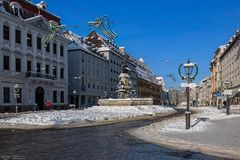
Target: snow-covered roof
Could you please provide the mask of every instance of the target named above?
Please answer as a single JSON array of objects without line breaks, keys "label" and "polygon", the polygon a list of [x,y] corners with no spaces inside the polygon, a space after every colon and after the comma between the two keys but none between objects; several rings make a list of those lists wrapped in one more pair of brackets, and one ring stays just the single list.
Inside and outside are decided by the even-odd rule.
[{"label": "snow-covered roof", "polygon": [[87,42],[87,38],[84,38],[71,31],[67,31],[65,32],[64,33],[65,37],[71,41],[73,42],[69,44],[68,48],[71,50],[80,49],[89,53],[96,55],[105,59],[107,58],[105,57],[101,54],[99,52],[95,46],[95,45],[88,41]]}]

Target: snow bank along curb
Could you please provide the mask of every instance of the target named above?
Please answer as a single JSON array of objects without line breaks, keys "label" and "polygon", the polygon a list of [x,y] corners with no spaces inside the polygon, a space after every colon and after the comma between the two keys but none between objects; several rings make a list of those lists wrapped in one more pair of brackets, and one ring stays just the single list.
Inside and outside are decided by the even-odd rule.
[{"label": "snow bank along curb", "polygon": [[182,140],[176,136],[176,138],[169,137],[168,134],[173,133],[176,135],[179,133],[183,133],[187,136],[193,132],[203,132],[206,134],[208,132],[204,132],[208,127],[208,126],[213,124],[215,122],[212,120],[218,120],[231,118],[236,117],[240,117],[240,115],[232,115],[228,116],[215,108],[209,107],[210,108],[203,107],[205,108],[198,108],[194,109],[199,113],[192,115],[191,120],[191,125],[195,125],[189,130],[185,130],[185,116],[169,119],[164,121],[151,124],[151,125],[138,128],[129,130],[129,133],[137,137],[146,141],[150,142],[180,149],[192,150],[200,152],[205,152],[209,154],[230,158],[240,157],[239,149],[228,148],[228,149],[224,148],[220,146],[209,145],[197,143],[193,143],[186,140]]},{"label": "snow bank along curb", "polygon": [[17,115],[16,117],[12,117],[0,119],[0,127],[2,128],[6,127],[7,128],[15,126],[39,126],[40,128],[44,126],[57,126],[75,124],[89,124],[101,122],[111,121],[115,121],[143,116],[149,115],[153,116],[160,113],[175,113],[175,109],[161,106],[152,105],[154,106],[95,106],[87,109],[81,110],[75,110],[53,111],[44,111],[21,114]]}]

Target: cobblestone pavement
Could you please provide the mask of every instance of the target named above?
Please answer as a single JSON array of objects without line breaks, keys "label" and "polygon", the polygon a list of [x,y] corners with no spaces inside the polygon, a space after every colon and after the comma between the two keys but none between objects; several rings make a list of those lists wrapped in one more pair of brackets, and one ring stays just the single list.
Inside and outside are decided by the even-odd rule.
[{"label": "cobblestone pavement", "polygon": [[37,159],[42,160],[94,160],[155,160],[167,160],[198,159],[210,160],[214,159],[219,160],[220,158],[202,154],[200,153],[185,151],[181,151],[159,146],[149,143],[143,141],[129,135],[125,130],[131,128],[138,127],[152,123],[157,120],[143,120],[132,122],[115,124],[100,126],[82,128],[51,130],[33,130],[29,131],[17,130],[0,130],[0,160],[9,159],[28,159],[33,160]]}]

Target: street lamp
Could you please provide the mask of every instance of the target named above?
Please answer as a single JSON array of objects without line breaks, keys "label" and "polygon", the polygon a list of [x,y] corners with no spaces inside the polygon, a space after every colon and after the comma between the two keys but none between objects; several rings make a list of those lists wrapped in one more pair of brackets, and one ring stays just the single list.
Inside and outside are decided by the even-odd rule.
[{"label": "street lamp", "polygon": [[18,112],[18,99],[20,96],[20,92],[19,94],[20,88],[21,87],[17,84],[15,84],[13,88],[14,97],[16,98],[16,107],[15,108],[17,114]]},{"label": "street lamp", "polygon": [[[182,64],[180,65],[178,70],[179,74],[182,79],[182,80],[186,80],[187,82],[186,93],[187,91],[187,108],[185,113],[186,119],[186,129],[190,129],[190,116],[191,114],[189,106],[189,85],[192,81],[197,76],[198,72],[198,68],[196,64],[191,62],[190,61],[189,59],[187,62],[188,63]],[[181,72],[181,68],[183,67],[185,72],[185,77]],[[195,74],[193,76],[193,69],[196,68]]]},{"label": "street lamp", "polygon": [[[226,90],[230,89],[232,86],[232,81],[228,80],[224,81],[222,83],[222,88]],[[226,115],[229,115],[230,113],[230,100],[228,98],[229,93],[227,93],[227,98],[226,111]]]},{"label": "street lamp", "polygon": [[74,89],[72,93],[73,93],[74,99],[74,110],[76,107],[76,97],[77,91]]}]

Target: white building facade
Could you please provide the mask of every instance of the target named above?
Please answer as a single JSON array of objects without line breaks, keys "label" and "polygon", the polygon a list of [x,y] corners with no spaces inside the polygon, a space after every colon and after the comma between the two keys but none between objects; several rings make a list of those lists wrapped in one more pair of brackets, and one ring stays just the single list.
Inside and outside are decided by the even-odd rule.
[{"label": "white building facade", "polygon": [[[56,35],[46,48],[45,48],[41,42],[45,35],[49,35],[50,31],[48,24],[48,20],[54,20],[59,23],[60,18],[45,10],[47,8],[41,8],[40,10],[43,14],[37,14],[38,10],[36,5],[31,2],[17,0],[15,1],[4,1],[4,6],[1,6],[0,15],[0,53],[1,51],[0,60],[0,111],[11,111],[15,109],[14,107],[17,101],[20,109],[19,110],[45,109],[45,105],[46,101],[50,101],[52,106],[56,108],[66,106],[68,102],[67,92],[68,88],[68,80],[67,69],[68,71],[67,49],[68,39],[64,38],[63,34],[56,34]],[[19,92],[20,96],[17,100],[13,94],[13,87],[16,83],[21,87]]]}]

